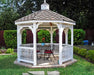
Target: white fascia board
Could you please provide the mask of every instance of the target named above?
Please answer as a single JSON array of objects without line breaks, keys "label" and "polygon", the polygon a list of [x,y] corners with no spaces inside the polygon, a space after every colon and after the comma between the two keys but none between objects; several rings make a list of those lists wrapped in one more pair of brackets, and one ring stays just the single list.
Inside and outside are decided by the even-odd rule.
[{"label": "white fascia board", "polygon": [[49,21],[45,20],[40,20],[42,21],[38,20],[35,20],[37,21],[33,20],[31,21],[25,21],[19,22],[15,22],[16,25],[25,24],[27,24],[37,22],[55,22],[62,23],[66,23],[72,25],[76,25],[76,23],[64,21],[51,21],[47,20]]}]

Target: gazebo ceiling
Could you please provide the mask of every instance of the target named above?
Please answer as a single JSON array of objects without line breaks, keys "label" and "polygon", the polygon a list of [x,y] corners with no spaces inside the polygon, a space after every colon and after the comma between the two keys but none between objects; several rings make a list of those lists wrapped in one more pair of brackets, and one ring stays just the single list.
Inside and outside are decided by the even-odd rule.
[{"label": "gazebo ceiling", "polygon": [[49,21],[63,21],[75,23],[75,21],[64,16],[50,10],[42,10],[35,12],[26,16],[19,19],[14,22],[16,22],[29,21],[35,20],[35,21],[39,20],[38,21],[42,20],[45,21],[46,20],[47,21],[51,20]]}]

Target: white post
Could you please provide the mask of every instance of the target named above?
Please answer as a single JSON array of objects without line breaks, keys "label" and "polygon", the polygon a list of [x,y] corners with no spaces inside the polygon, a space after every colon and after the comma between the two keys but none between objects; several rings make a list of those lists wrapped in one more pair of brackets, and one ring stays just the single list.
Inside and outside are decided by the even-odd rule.
[{"label": "white post", "polygon": [[37,64],[37,58],[36,45],[36,23],[34,23],[33,26],[33,40],[34,52],[34,64],[32,65],[36,66]]},{"label": "white post", "polygon": [[73,47],[73,28],[72,26],[71,33],[71,44]]},{"label": "white post", "polygon": [[59,30],[59,63],[61,66],[62,62],[62,35],[63,29],[61,25],[62,24],[58,24],[60,25]]},{"label": "white post", "polygon": [[17,26],[17,61],[20,62],[20,52],[19,48],[22,43],[22,33],[19,26]]},{"label": "white post", "polygon": [[72,25],[71,32],[71,41],[72,51],[71,55],[72,54],[71,58],[72,58],[73,61],[73,26]]},{"label": "white post", "polygon": [[51,25],[51,32],[50,30],[51,38],[51,51],[53,48],[53,30]]},{"label": "white post", "polygon": [[66,39],[65,43],[67,46],[68,42],[68,31],[66,31],[65,34],[65,41]]}]

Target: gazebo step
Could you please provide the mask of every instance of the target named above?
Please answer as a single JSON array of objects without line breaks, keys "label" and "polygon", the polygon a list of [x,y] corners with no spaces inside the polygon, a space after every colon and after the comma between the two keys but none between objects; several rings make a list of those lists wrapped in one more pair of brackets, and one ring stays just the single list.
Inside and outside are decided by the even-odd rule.
[{"label": "gazebo step", "polygon": [[60,75],[60,72],[58,71],[48,71],[47,74],[50,75]]},{"label": "gazebo step", "polygon": [[28,73],[24,73],[21,75],[30,75]]},{"label": "gazebo step", "polygon": [[27,71],[31,74],[36,75],[45,75],[44,71]]}]

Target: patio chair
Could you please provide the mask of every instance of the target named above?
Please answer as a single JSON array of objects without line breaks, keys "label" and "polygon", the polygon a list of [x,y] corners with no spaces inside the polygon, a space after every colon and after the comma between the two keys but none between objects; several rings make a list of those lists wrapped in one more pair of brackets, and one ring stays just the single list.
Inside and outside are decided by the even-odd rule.
[{"label": "patio chair", "polygon": [[38,45],[37,54],[37,58],[41,58],[42,57],[38,57],[38,55],[40,52],[40,47]]},{"label": "patio chair", "polygon": [[48,49],[44,51],[44,58],[45,60],[45,56],[48,55],[47,59],[50,58],[51,54],[55,60],[54,52],[53,54],[54,49],[54,45],[53,44],[53,49],[51,51],[51,46],[48,47],[50,48],[46,48]]}]

